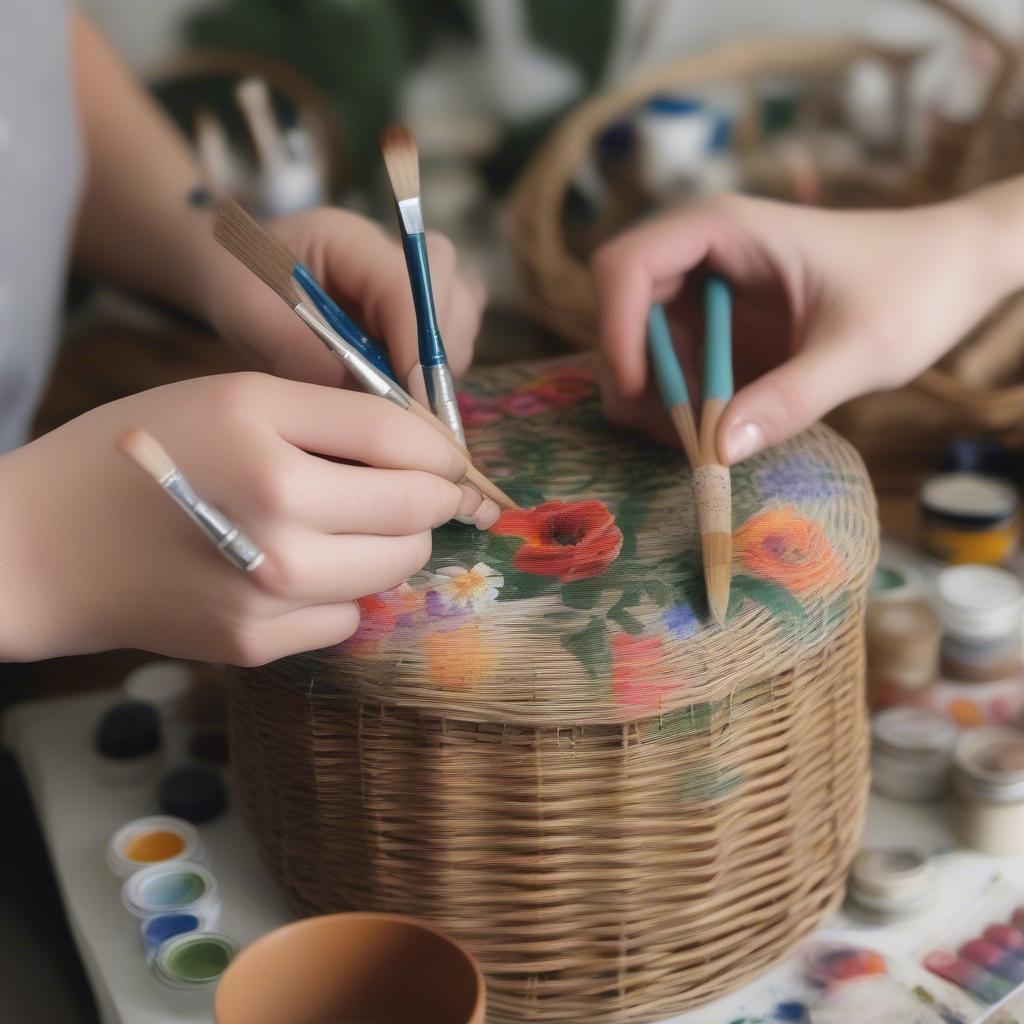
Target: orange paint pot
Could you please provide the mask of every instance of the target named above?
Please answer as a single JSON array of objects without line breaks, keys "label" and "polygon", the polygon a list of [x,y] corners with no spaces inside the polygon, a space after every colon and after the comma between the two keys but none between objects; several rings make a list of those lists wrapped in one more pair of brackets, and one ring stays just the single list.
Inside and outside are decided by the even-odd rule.
[{"label": "orange paint pot", "polygon": [[962,472],[946,474],[931,478],[923,486],[920,497],[921,517],[920,541],[927,552],[949,564],[980,564],[998,566],[1007,561],[1016,550],[1020,542],[1019,497],[1014,488],[1004,480],[979,474]]},{"label": "orange paint pot", "polygon": [[207,860],[205,848],[196,829],[189,823],[181,819],[167,816],[152,816],[131,821],[118,830],[108,844],[107,863],[112,872],[123,879],[141,869],[162,862],[176,860],[186,860],[203,863]]}]

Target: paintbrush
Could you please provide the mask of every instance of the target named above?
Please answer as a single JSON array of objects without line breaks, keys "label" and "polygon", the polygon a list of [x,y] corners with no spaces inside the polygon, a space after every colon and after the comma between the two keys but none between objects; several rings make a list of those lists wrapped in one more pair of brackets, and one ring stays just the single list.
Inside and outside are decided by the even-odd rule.
[{"label": "paintbrush", "polygon": [[515,502],[475,467],[465,446],[445,425],[397,384],[382,373],[346,339],[342,338],[321,316],[293,275],[294,259],[282,243],[262,227],[236,203],[225,198],[218,205],[215,216],[214,233],[216,240],[269,286],[310,328],[327,348],[342,362],[365,391],[389,400],[439,432],[467,458],[467,469],[464,481],[484,496],[493,500],[503,509],[517,508]]},{"label": "paintbrush", "polygon": [[240,529],[232,520],[214,506],[199,497],[165,450],[151,435],[139,428],[133,428],[120,435],[115,442],[117,449],[143,470],[178,504],[229,562],[239,570],[249,572],[257,568],[264,559],[263,553]]},{"label": "paintbrush", "polygon": [[648,347],[660,395],[675,428],[692,469],[700,465],[700,453],[696,423],[685,378],[674,347],[664,310],[660,304],[651,307],[648,318]]},{"label": "paintbrush", "polygon": [[732,555],[731,483],[729,470],[719,460],[714,439],[723,410],[733,393],[731,318],[731,294],[727,281],[713,274],[705,281],[705,341],[699,465],[694,471],[694,477],[705,580],[710,611],[719,622],[724,622],[729,602]]},{"label": "paintbrush", "polygon": [[402,125],[392,125],[382,134],[381,145],[386,167],[394,195],[417,321],[419,357],[430,407],[438,418],[465,444],[465,437],[455,393],[454,383],[447,359],[437,319],[431,283],[420,188],[419,163],[417,147],[411,132]]}]

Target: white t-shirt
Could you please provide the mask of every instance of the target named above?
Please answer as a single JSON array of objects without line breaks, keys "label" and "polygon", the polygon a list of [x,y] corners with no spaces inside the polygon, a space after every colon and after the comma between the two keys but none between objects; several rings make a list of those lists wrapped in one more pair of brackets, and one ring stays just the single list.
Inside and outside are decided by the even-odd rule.
[{"label": "white t-shirt", "polygon": [[0,0],[0,453],[25,444],[35,408],[47,379],[58,337],[70,237],[75,215],[82,167],[71,70],[68,12],[64,0]]}]

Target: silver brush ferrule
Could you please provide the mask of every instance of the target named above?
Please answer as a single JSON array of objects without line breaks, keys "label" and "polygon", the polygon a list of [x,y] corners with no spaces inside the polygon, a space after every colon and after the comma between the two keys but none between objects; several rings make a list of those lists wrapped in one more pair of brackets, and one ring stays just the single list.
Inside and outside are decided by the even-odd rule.
[{"label": "silver brush ferrule", "polygon": [[417,196],[397,202],[398,213],[405,231],[409,235],[424,233],[425,227],[421,199]]},{"label": "silver brush ferrule", "polygon": [[465,436],[457,401],[453,378],[448,366],[444,364],[423,366],[424,377],[429,404],[432,411],[455,435],[462,446],[466,446]]},{"label": "silver brush ferrule", "polygon": [[189,516],[229,562],[241,571],[248,572],[254,570],[264,559],[263,553],[240,529],[232,520],[214,506],[200,499],[179,470],[164,479],[162,485],[167,492]]},{"label": "silver brush ferrule", "polygon": [[346,342],[316,312],[300,302],[294,308],[299,317],[309,326],[323,343],[347,368],[365,391],[391,401],[403,409],[409,409],[411,402],[409,396],[399,388],[353,347]]}]

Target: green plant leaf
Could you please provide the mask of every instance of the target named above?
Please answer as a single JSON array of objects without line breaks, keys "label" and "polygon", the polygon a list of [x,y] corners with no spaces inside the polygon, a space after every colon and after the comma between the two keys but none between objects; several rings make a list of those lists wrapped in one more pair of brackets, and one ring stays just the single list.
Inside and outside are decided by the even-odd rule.
[{"label": "green plant leaf", "polygon": [[803,617],[804,613],[803,605],[784,587],[772,581],[755,578],[747,575],[736,575],[732,581],[732,588],[760,603],[779,619],[791,620]]},{"label": "green plant leaf", "polygon": [[617,605],[608,612],[608,618],[620,625],[622,629],[630,635],[635,636],[639,636],[645,631],[642,623],[626,609]]},{"label": "green plant leaf", "polygon": [[579,660],[590,678],[596,680],[602,680],[608,678],[611,672],[611,650],[606,622],[601,616],[595,615],[583,629],[563,635],[561,641],[566,650]]},{"label": "green plant leaf", "polygon": [[595,607],[601,596],[603,584],[592,579],[586,579],[567,583],[562,586],[560,597],[563,603],[567,608],[588,610]]}]

